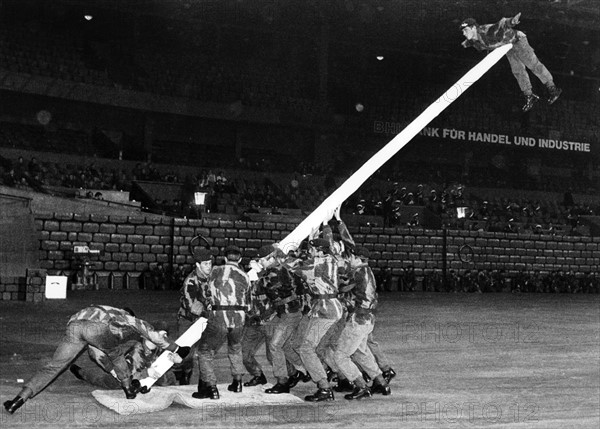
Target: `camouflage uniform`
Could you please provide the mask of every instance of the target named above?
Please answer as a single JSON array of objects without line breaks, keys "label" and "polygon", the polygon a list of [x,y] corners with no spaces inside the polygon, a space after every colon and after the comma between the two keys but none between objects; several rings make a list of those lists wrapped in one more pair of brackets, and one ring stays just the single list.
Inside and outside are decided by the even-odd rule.
[{"label": "camouflage uniform", "polygon": [[93,346],[107,357],[106,362],[106,371],[114,371],[122,386],[129,386],[131,382],[131,371],[119,346],[123,343],[132,340],[147,339],[162,349],[173,351],[177,349],[177,345],[169,341],[146,322],[130,315],[127,311],[112,307],[99,305],[93,305],[78,312],[69,319],[65,336],[55,352],[52,359],[29,380],[25,384],[19,396],[24,399],[34,397],[51,383],[74,362],[84,349],[89,346]]},{"label": "camouflage uniform", "polygon": [[[182,287],[180,291],[180,306],[177,313],[177,319],[178,337],[188,330],[192,324],[198,320],[205,311],[208,297],[208,277],[198,269],[194,269],[185,279]],[[181,384],[188,384],[193,372],[194,362],[194,357],[198,360],[197,351],[197,343],[192,346],[191,351],[181,363],[175,366],[175,371],[177,374]]]},{"label": "camouflage uniform", "polygon": [[250,307],[250,281],[248,276],[239,266],[236,262],[228,261],[225,265],[213,267],[208,284],[208,320],[206,328],[203,333],[198,348],[200,376],[206,386],[215,386],[217,381],[214,373],[213,364],[214,354],[227,339],[231,373],[235,380],[240,380],[244,373],[241,341],[247,312]]},{"label": "camouflage uniform", "polygon": [[461,28],[475,26],[478,38],[463,41],[462,47],[473,47],[479,51],[487,50],[491,51],[501,46],[512,43],[513,47],[506,54],[513,74],[516,79],[521,90],[525,96],[538,98],[532,93],[532,85],[527,70],[530,69],[547,88],[555,101],[561,91],[554,86],[553,77],[546,67],[542,64],[529,44],[526,34],[513,28],[518,22],[520,14],[513,18],[503,18],[495,24],[477,25],[474,19],[467,19],[461,24]]},{"label": "camouflage uniform", "polygon": [[285,267],[269,268],[265,275],[265,283],[266,295],[269,299],[274,312],[274,317],[271,322],[272,333],[267,344],[267,351],[272,357],[273,371],[278,383],[283,384],[287,383],[289,374],[291,375],[296,371],[306,372],[301,359],[297,352],[286,346],[292,337],[302,318],[303,301],[302,292],[297,290],[300,281]]},{"label": "camouflage uniform", "polygon": [[[310,310],[308,314],[308,324],[297,351],[301,358],[312,379],[317,382],[319,389],[331,389],[325,369],[316,351],[321,341],[327,344],[334,331],[335,324],[342,317],[343,307],[338,298],[338,260],[330,254],[324,254],[315,256],[294,267],[290,267],[291,271],[301,276],[307,284],[311,298]],[[323,231],[324,239],[317,239],[328,243],[330,248],[332,241],[332,234],[330,226],[324,226]]]},{"label": "camouflage uniform", "polygon": [[360,369],[353,363],[352,358],[373,379],[380,377],[382,373],[378,366],[372,353],[367,344],[368,338],[373,331],[374,323],[373,311],[377,304],[377,296],[375,279],[372,271],[365,261],[353,270],[352,282],[354,286],[352,290],[353,297],[352,306],[349,310],[349,316],[342,332],[334,354],[336,368],[349,380],[354,381],[358,385],[364,383]]},{"label": "camouflage uniform", "polygon": [[[78,368],[73,370],[74,365],[72,365],[71,370],[77,377],[93,385],[109,389],[118,389],[121,383],[105,369],[110,367],[110,362],[108,362],[105,354],[93,347],[89,347],[88,352],[91,360],[98,364],[91,368]],[[124,356],[134,379],[140,380],[147,377],[147,370],[163,351],[158,348],[152,350],[147,347],[140,341],[132,340],[119,346]],[[167,386],[176,384],[176,379],[173,371],[168,371],[156,381],[155,385],[160,386]]]},{"label": "camouflage uniform", "polygon": [[[267,297],[264,283],[266,282],[266,278],[262,277],[252,283],[251,308],[246,321],[243,334],[242,345],[243,363],[248,373],[255,377],[259,377],[264,374],[261,366],[255,357],[259,347],[264,343],[267,344],[272,334],[271,321],[274,315],[274,312]],[[272,364],[272,356],[267,346],[266,351],[266,355],[268,362]]]}]

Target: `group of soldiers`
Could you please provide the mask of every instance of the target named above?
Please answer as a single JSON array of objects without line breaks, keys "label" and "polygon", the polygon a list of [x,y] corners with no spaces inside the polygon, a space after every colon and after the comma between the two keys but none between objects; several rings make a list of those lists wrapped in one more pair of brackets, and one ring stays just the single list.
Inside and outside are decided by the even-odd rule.
[{"label": "group of soldiers", "polygon": [[[227,390],[240,393],[244,386],[267,385],[267,379],[256,357],[257,350],[265,343],[267,359],[271,365],[276,383],[264,392],[270,394],[287,393],[300,382],[315,381],[317,392],[304,398],[307,402],[334,401],[334,391],[347,393],[344,398],[351,400],[369,397],[374,393],[390,395],[389,381],[396,375],[373,336],[377,298],[375,278],[368,264],[368,249],[355,245],[337,210],[331,215],[336,218],[323,223],[321,231],[317,231],[298,248],[286,253],[275,245],[262,246],[249,264],[250,270],[247,274],[241,265],[242,252],[236,245],[225,248],[224,265],[213,265],[213,255],[208,249],[200,248],[194,250],[196,266],[186,279],[181,291],[181,305],[178,316],[180,334],[202,316],[209,320],[200,340],[179,368],[179,381],[185,385],[191,381],[195,355],[199,372],[198,390],[192,395],[196,398],[220,399],[213,363],[215,353],[226,341],[232,381]],[[253,377],[243,384],[242,376],[247,372]],[[331,223],[335,227],[336,241]]]},{"label": "group of soldiers", "polygon": [[[216,266],[211,250],[204,248],[194,248],[195,267],[182,283],[179,313],[177,315],[179,336],[202,317],[208,319],[199,341],[191,347],[181,347],[168,338],[168,325],[164,322],[149,323],[136,317],[133,311],[104,305],[90,305],[69,318],[65,335],[51,359],[25,383],[15,399],[3,402],[5,410],[12,414],[27,401],[37,395],[68,369],[79,379],[108,389],[122,388],[129,400],[150,390],[139,383],[146,376],[153,361],[166,350],[175,367],[157,380],[156,385],[190,384],[196,358],[199,371],[198,388],[193,398],[220,399],[214,367],[214,355],[226,341],[232,381],[227,390],[236,393],[242,391],[243,386],[267,385],[267,379],[256,357],[257,351],[264,342],[268,361],[272,366],[276,383],[264,391],[269,394],[287,393],[300,382],[315,381],[318,391],[305,397],[306,402],[334,401],[334,392],[346,392],[345,399],[352,400],[369,397],[373,394],[391,395],[389,383],[396,374],[373,336],[377,298],[375,277],[368,264],[369,250],[355,244],[339,214],[339,207],[299,248],[286,253],[275,245],[263,246],[250,262],[250,271],[246,272],[241,265],[242,251],[238,246],[226,246],[222,263]],[[85,350],[97,367],[95,371],[74,364]],[[243,384],[242,378],[246,371],[253,377]],[[335,227],[336,241],[331,223]]]}]

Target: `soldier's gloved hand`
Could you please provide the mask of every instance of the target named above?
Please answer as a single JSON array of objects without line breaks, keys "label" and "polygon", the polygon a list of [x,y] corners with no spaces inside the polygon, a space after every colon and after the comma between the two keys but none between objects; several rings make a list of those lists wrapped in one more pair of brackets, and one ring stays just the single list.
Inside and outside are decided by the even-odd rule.
[{"label": "soldier's gloved hand", "polygon": [[181,364],[183,360],[177,353],[173,352],[168,352],[167,356],[169,360],[175,364]]},{"label": "soldier's gloved hand", "polygon": [[263,271],[263,267],[259,262],[255,260],[251,260],[249,263],[250,268],[256,272],[257,273],[261,273],[259,272]]},{"label": "soldier's gloved hand", "polygon": [[261,325],[261,323],[262,321],[260,316],[256,315],[249,317],[249,321],[250,325],[255,326]]},{"label": "soldier's gloved hand", "polygon": [[196,301],[193,302],[190,308],[191,313],[195,315],[200,315],[204,310],[204,306],[202,303],[202,302],[196,300]]},{"label": "soldier's gloved hand", "polygon": [[512,18],[510,22],[512,26],[519,24],[520,20],[521,13],[519,12],[516,16]]},{"label": "soldier's gloved hand", "polygon": [[140,384],[139,380],[135,379],[131,381],[128,380],[123,382],[122,383],[122,388],[125,393],[127,399],[134,399],[136,396],[138,392],[140,392],[141,388],[141,384]]},{"label": "soldier's gloved hand", "polygon": [[191,347],[185,346],[179,346],[175,351],[176,355],[177,354],[183,359],[190,353]]}]

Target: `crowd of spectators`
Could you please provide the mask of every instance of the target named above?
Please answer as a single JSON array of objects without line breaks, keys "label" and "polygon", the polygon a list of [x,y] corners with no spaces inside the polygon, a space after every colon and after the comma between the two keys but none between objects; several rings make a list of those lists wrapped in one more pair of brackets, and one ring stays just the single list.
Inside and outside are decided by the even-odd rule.
[{"label": "crowd of spectators", "polygon": [[[310,211],[338,187],[334,175],[314,176],[294,172],[287,184],[276,184],[267,175],[255,180],[231,170],[227,173],[222,170],[201,169],[195,174],[186,174],[183,178],[173,169],[148,162],[136,164],[131,170],[111,169],[88,162],[82,165],[39,162],[35,156],[27,160],[20,156],[16,161],[3,158],[0,166],[2,183],[8,186],[30,188],[41,193],[56,187],[89,190],[130,190],[132,181],[149,181],[181,184],[187,192],[170,200],[154,200],[153,209],[166,214],[202,217],[194,200],[194,192],[206,193],[205,210],[216,212],[228,205],[247,213],[258,212],[266,208],[275,213],[280,209],[299,208]],[[445,184],[429,183],[403,186],[401,183],[374,179],[358,190],[344,205],[344,213],[381,217],[383,226],[391,227],[400,226],[418,227],[423,225],[422,211],[414,208],[425,208],[440,219],[443,226],[454,229],[497,232],[528,232],[536,234],[585,234],[580,224],[580,216],[600,214],[600,206],[587,202],[574,202],[571,191],[566,192],[563,201],[485,196],[476,196],[467,192],[467,187],[460,183]]]},{"label": "crowd of spectators", "polygon": [[575,273],[571,271],[556,270],[545,274],[536,269],[532,274],[521,272],[511,276],[504,270],[467,270],[462,271],[450,270],[444,282],[441,272],[436,271],[424,274],[420,290],[431,292],[497,293],[501,292],[524,293],[588,293],[595,294],[600,293],[600,278],[597,273]]}]

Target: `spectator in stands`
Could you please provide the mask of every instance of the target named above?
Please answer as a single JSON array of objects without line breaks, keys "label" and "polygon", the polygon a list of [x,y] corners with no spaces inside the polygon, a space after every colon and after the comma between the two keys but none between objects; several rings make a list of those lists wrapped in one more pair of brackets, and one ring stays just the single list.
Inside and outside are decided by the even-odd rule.
[{"label": "spectator in stands", "polygon": [[421,206],[425,205],[425,201],[423,185],[421,184],[420,183],[417,187],[417,189],[415,197],[415,203],[420,206]]},{"label": "spectator in stands", "polygon": [[223,171],[221,169],[216,176],[215,181],[215,186],[216,190],[221,192],[225,191],[225,190],[228,185],[228,180]]},{"label": "spectator in stands", "polygon": [[2,178],[4,185],[5,185],[9,187],[15,187],[17,186],[19,182],[16,176],[15,177],[15,172],[14,168],[10,168],[10,170],[4,174]]},{"label": "spectator in stands", "polygon": [[568,208],[573,207],[574,205],[574,201],[571,188],[569,188],[564,194],[563,201],[563,205]]},{"label": "spectator in stands", "polygon": [[30,177],[34,177],[37,175],[41,174],[42,171],[40,166],[35,157],[32,157],[29,162],[28,164],[28,168],[27,169],[30,176]]},{"label": "spectator in stands", "polygon": [[22,180],[25,176],[28,170],[25,164],[22,156],[20,156],[17,161],[17,163],[13,166],[14,172],[16,179],[20,182],[22,182]]},{"label": "spectator in stands", "polygon": [[141,163],[137,163],[133,169],[132,172],[132,176],[133,180],[145,180],[145,176],[144,171],[141,165]]},{"label": "spectator in stands", "polygon": [[212,188],[214,188],[216,183],[216,176],[213,172],[212,170],[209,170],[207,174],[207,179],[206,177],[207,183],[207,187]]}]

